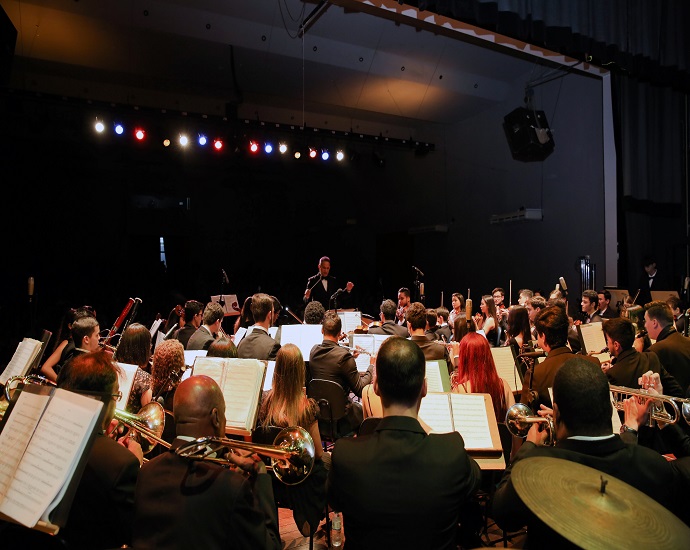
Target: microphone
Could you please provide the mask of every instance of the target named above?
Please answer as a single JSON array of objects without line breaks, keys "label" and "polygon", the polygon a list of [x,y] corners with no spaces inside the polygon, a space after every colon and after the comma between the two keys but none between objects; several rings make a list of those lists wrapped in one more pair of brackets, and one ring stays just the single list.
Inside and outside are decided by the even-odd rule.
[{"label": "microphone", "polygon": [[545,357],[546,356],[546,352],[542,350],[537,351],[521,353],[517,356],[518,358],[522,357],[531,358]]},{"label": "microphone", "polygon": [[221,269],[222,273],[222,280],[224,284],[229,284],[229,280],[227,274],[224,269]]},{"label": "microphone", "polygon": [[34,286],[35,280],[33,276],[28,277],[28,290],[29,302],[32,302],[34,293]]},{"label": "microphone", "polygon": [[424,277],[424,274],[420,269],[413,265],[412,267],[420,276]]},{"label": "microphone", "polygon": [[330,300],[336,300],[344,291],[344,289],[340,288],[331,296]]},{"label": "microphone", "polygon": [[560,286],[564,293],[567,294],[568,288],[565,279],[562,277],[560,277],[559,280]]}]

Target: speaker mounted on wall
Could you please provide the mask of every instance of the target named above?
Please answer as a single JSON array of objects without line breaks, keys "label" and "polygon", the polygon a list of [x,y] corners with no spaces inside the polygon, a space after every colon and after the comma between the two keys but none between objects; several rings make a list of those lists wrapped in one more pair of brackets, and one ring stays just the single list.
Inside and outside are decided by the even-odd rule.
[{"label": "speaker mounted on wall", "polygon": [[527,162],[542,161],[553,152],[555,145],[544,111],[536,110],[520,107],[505,116],[503,126],[513,158],[519,161]]}]

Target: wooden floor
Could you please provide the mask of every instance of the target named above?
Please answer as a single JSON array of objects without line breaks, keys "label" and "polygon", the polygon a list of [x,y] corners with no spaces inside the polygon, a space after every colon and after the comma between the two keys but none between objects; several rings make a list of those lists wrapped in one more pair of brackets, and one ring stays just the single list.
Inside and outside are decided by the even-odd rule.
[{"label": "wooden floor", "polygon": [[[309,537],[303,537],[293,521],[292,510],[279,508],[279,527],[284,550],[309,550]],[[482,546],[486,546],[504,547],[502,540],[502,532],[494,525],[490,521],[487,533],[482,535]],[[321,524],[314,538],[314,550],[328,550],[325,528],[326,524],[324,520]],[[511,548],[522,548],[524,543],[524,535],[518,535],[507,541],[506,547]],[[346,527],[343,521],[343,533],[345,539],[346,537]]]}]

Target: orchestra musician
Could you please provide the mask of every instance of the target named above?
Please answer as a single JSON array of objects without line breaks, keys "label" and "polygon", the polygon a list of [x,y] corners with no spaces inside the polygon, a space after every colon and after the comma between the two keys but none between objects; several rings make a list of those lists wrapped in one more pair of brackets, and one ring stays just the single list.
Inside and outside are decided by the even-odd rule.
[{"label": "orchestra musician", "polygon": [[556,447],[544,446],[546,430],[540,431],[540,424],[534,423],[512,463],[506,470],[493,498],[493,517],[502,529],[513,531],[527,525],[529,548],[572,548],[570,544],[532,514],[517,494],[511,479],[512,467],[521,460],[536,456],[554,457],[580,463],[614,476],[641,491],[672,511],[679,509],[677,503],[678,474],[666,459],[659,454],[643,446],[624,443],[620,435],[612,433],[612,407],[608,381],[598,366],[580,355],[573,356],[564,363],[556,375],[553,384],[554,403],[552,412],[555,429]]},{"label": "orchestra musician", "polygon": [[204,310],[203,317],[203,323],[194,333],[189,340],[186,347],[187,350],[207,350],[213,341],[218,338],[222,323],[225,313],[222,306],[216,302],[209,302]]},{"label": "orchestra musician", "polygon": [[56,383],[58,373],[67,360],[73,355],[75,348],[74,340],[71,333],[73,324],[79,319],[83,317],[96,317],[95,311],[89,306],[84,306],[76,309],[72,308],[66,313],[56,338],[57,343],[51,354],[41,367],[40,374],[52,381]]},{"label": "orchestra musician", "polygon": [[269,335],[268,330],[272,325],[274,316],[274,303],[272,299],[269,295],[262,293],[257,293],[252,296],[251,307],[254,323],[251,333],[248,334],[242,339],[237,347],[239,358],[250,358],[264,360],[274,360],[281,346]]},{"label": "orchestra musician", "polygon": [[449,313],[449,317],[448,322],[450,326],[455,326],[455,320],[460,313],[464,312],[465,306],[465,300],[463,295],[459,293],[453,293],[451,302],[452,308]]},{"label": "orchestra musician", "polygon": [[[138,549],[241,548],[255,548],[280,550],[282,546],[279,533],[271,479],[263,462],[254,454],[247,457],[228,452],[222,457],[250,475],[212,462],[186,459],[173,452],[166,452],[146,463],[141,469],[136,489],[133,529],[133,547]],[[224,396],[216,382],[205,376],[193,376],[179,384],[175,393],[173,410],[177,435],[172,445],[172,451],[195,439],[207,436],[223,437],[226,425]],[[105,531],[102,521],[98,521],[98,528]]]},{"label": "orchestra musician", "polygon": [[483,330],[485,336],[492,348],[500,345],[499,321],[495,306],[493,297],[490,295],[483,295],[480,304],[480,310],[474,317],[478,330]]},{"label": "orchestra musician", "polygon": [[410,290],[406,287],[401,287],[398,291],[398,307],[396,313],[396,318],[397,324],[404,326],[406,325],[406,314],[411,302],[410,294]]},{"label": "orchestra musician", "polygon": [[348,281],[344,288],[338,288],[335,277],[330,275],[331,263],[329,256],[324,256],[320,258],[318,266],[318,273],[308,279],[303,299],[305,304],[314,300],[320,302],[326,310],[333,308],[336,302],[338,307],[348,307],[351,300],[351,294],[354,284]]},{"label": "orchestra musician", "polygon": [[370,334],[382,334],[395,335],[404,337],[408,337],[409,333],[406,326],[396,324],[396,306],[395,302],[389,299],[385,299],[380,306],[380,314],[381,326],[370,326],[368,332]]},{"label": "orchestra musician", "polygon": [[180,320],[184,323],[174,334],[174,338],[178,340],[182,343],[183,347],[187,346],[188,342],[191,337],[201,325],[203,321],[203,313],[204,307],[202,303],[196,300],[190,300],[185,302],[183,315]]},{"label": "orchestra musician", "polygon": [[458,525],[462,508],[479,486],[481,475],[477,463],[467,455],[460,433],[427,434],[417,418],[420,403],[427,391],[425,376],[425,358],[419,347],[409,340],[392,336],[381,345],[376,361],[375,393],[380,396],[383,408],[383,417],[372,435],[338,439],[334,447],[328,481],[328,500],[332,509],[343,512],[348,547],[359,548],[430,548],[448,550],[457,548]]},{"label": "orchestra musician", "polygon": [[135,485],[143,458],[141,447],[134,439],[124,436],[119,443],[105,434],[114,416],[115,404],[122,394],[119,390],[120,369],[107,352],[98,351],[80,355],[72,360],[69,369],[63,369],[58,386],[66,390],[98,392],[109,396],[107,408],[100,430],[96,436],[69,512],[67,524],[59,533],[68,543],[68,548],[84,549],[115,548],[125,544],[131,544],[131,534]]},{"label": "orchestra musician", "polygon": [[72,326],[71,333],[72,338],[75,344],[75,347],[71,355],[67,357],[57,376],[57,382],[59,386],[62,378],[67,375],[67,371],[69,371],[72,360],[83,354],[100,350],[100,326],[96,318],[91,316],[86,316],[75,321]]}]

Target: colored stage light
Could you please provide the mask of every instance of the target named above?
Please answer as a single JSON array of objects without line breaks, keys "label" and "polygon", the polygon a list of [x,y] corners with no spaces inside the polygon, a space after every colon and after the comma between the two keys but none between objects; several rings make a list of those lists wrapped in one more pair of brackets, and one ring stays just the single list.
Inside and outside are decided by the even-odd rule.
[{"label": "colored stage light", "polygon": [[288,149],[287,145],[283,142],[279,144],[279,150],[281,154],[285,154],[286,153]]},{"label": "colored stage light", "polygon": [[309,150],[309,157],[313,159],[316,158],[317,154],[317,152],[315,149],[311,148]]},{"label": "colored stage light", "polygon": [[206,136],[202,135],[199,135],[198,140],[198,142],[200,146],[204,146],[207,144],[207,140]]},{"label": "colored stage light", "polygon": [[142,129],[139,128],[135,130],[135,135],[136,139],[140,141],[144,139],[145,137],[145,131]]},{"label": "colored stage light", "polygon": [[336,154],[336,158],[339,162],[343,160],[344,159],[344,155],[343,151],[339,150],[338,150]]},{"label": "colored stage light", "polygon": [[171,143],[169,139],[165,139],[163,142],[164,147],[169,147]]},{"label": "colored stage light", "polygon": [[267,142],[266,144],[265,142],[264,150],[266,154],[271,154],[273,150],[273,148],[272,144]]},{"label": "colored stage light", "polygon": [[121,125],[123,124],[116,124],[114,128],[115,133],[118,135],[122,135],[124,132],[124,127]]},{"label": "colored stage light", "polygon": [[295,151],[294,153],[294,157],[295,159],[299,159],[301,156],[301,155],[300,151]]},{"label": "colored stage light", "polygon": [[328,151],[327,150],[323,150],[321,154],[321,156],[322,160],[326,161],[328,160],[330,156]]},{"label": "colored stage light", "polygon": [[251,153],[257,153],[259,149],[259,147],[258,143],[254,141],[250,141],[249,148]]},{"label": "colored stage light", "polygon": [[223,141],[219,139],[215,139],[213,145],[216,150],[219,151],[223,148]]},{"label": "colored stage light", "polygon": [[101,133],[103,132],[105,128],[104,124],[100,121],[97,121],[94,126],[96,132]]},{"label": "colored stage light", "polygon": [[188,139],[186,135],[180,135],[179,142],[181,146],[186,147],[188,143]]}]

